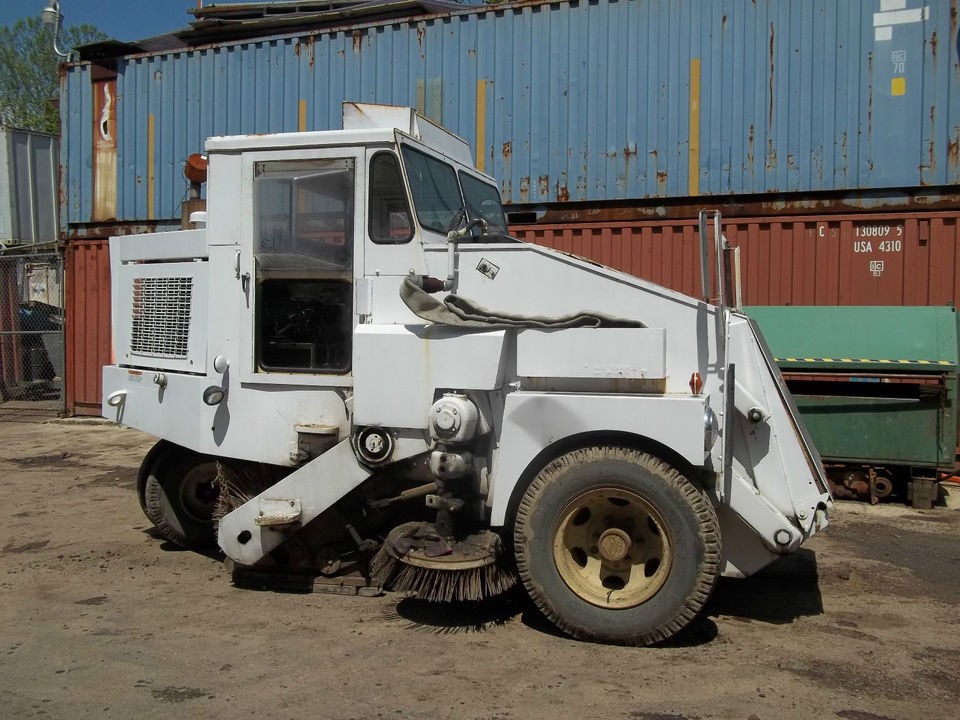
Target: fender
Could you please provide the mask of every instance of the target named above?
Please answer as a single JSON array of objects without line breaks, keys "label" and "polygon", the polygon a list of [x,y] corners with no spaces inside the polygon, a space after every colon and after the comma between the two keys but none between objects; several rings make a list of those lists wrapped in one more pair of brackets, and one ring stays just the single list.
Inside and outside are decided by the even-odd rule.
[{"label": "fender", "polygon": [[529,465],[543,449],[566,437],[597,431],[622,432],[646,437],[669,447],[695,467],[703,467],[705,460],[704,435],[688,431],[692,427],[702,427],[707,400],[701,396],[650,396],[573,393],[550,393],[517,391],[506,396],[500,441],[494,462],[491,492],[493,502],[491,522],[492,526],[502,526],[513,489]]}]

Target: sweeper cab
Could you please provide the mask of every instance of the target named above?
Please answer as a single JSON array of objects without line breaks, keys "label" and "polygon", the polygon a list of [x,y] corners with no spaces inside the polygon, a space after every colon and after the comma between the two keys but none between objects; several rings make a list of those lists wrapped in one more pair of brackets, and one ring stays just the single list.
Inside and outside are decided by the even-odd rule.
[{"label": "sweeper cab", "polygon": [[831,499],[819,461],[756,325],[726,299],[727,253],[717,217],[701,219],[703,298],[689,297],[583,259],[510,238],[497,184],[474,168],[467,143],[409,109],[347,103],[342,131],[209,138],[206,210],[191,216],[200,229],[111,238],[114,362],[103,369],[105,415],[160,438],[139,469],[141,507],[163,537],[191,549],[220,544],[238,585],[294,585],[352,593],[396,588],[436,601],[480,600],[520,586],[556,626],[576,638],[623,644],[649,644],[676,634],[702,609],[720,575],[746,577],[789,552],[826,525]]}]

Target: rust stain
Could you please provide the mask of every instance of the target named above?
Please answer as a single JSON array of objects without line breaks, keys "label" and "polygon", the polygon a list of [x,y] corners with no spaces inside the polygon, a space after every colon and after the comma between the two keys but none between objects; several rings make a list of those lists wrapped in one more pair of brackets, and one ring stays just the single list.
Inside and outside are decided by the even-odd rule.
[{"label": "rust stain", "polygon": [[768,152],[765,166],[767,170],[775,169],[777,164],[777,156],[772,137],[768,141]]},{"label": "rust stain", "polygon": [[505,159],[509,159],[512,154],[512,145],[511,141],[507,141],[503,143],[502,150],[502,155]]},{"label": "rust stain", "polygon": [[868,120],[868,143],[872,136],[872,120],[873,98],[873,86],[872,82],[873,72],[873,53],[871,51],[867,53],[868,77],[872,79],[868,84],[868,110],[867,114]]},{"label": "rust stain", "polygon": [[94,99],[93,158],[92,162],[93,180],[93,196],[92,221],[116,220],[117,208],[117,111],[116,106],[117,84],[115,79],[93,82]]},{"label": "rust stain", "polygon": [[521,202],[525,202],[529,200],[530,178],[529,176],[525,176],[520,178],[519,193]]},{"label": "rust stain", "polygon": [[936,110],[936,105],[931,105],[929,114],[930,122],[930,137],[928,145],[929,169],[932,171],[936,169],[935,134],[936,126],[935,120]]},{"label": "rust stain", "polygon": [[769,126],[771,133],[773,128],[774,108],[774,86],[775,64],[775,30],[774,25],[771,21],[770,28],[769,51],[769,65],[770,69],[769,82]]},{"label": "rust stain", "polygon": [[754,173],[755,165],[754,167],[755,154],[754,150],[755,134],[755,126],[751,123],[749,127],[748,138],[748,143],[747,158],[749,167],[749,171],[751,175]]},{"label": "rust stain", "polygon": [[315,43],[313,36],[302,40],[298,40],[294,47],[294,51],[298,58],[302,58],[304,52],[306,53],[308,58],[308,66],[311,71],[314,68],[315,52],[314,53]]},{"label": "rust stain", "polygon": [[956,176],[958,168],[960,165],[960,126],[955,126],[953,136],[948,143],[947,152],[947,160],[952,176]]},{"label": "rust stain", "polygon": [[668,174],[666,171],[657,171],[656,175],[657,179],[658,189],[658,193],[663,194],[665,193]]},{"label": "rust stain", "polygon": [[794,168],[795,164],[795,157],[793,153],[788,153],[787,158],[787,167],[790,168]]},{"label": "rust stain", "polygon": [[727,16],[725,13],[722,17],[722,30],[725,30],[727,21]]},{"label": "rust stain", "polygon": [[423,40],[425,32],[423,26],[418,26],[416,30],[417,42],[422,51],[423,45]]},{"label": "rust stain", "polygon": [[841,141],[840,145],[842,161],[844,172],[846,172],[848,159],[847,158],[847,134],[844,130],[841,136]]},{"label": "rust stain", "polygon": [[624,189],[629,181],[630,175],[630,168],[631,158],[636,157],[638,153],[636,146],[631,147],[629,144],[623,148],[624,162],[624,172],[623,185]]},{"label": "rust stain", "polygon": [[929,43],[930,43],[932,59],[935,61],[937,56],[937,47],[938,43],[937,32],[934,30],[931,35]]},{"label": "rust stain", "polygon": [[547,198],[549,195],[549,176],[545,175],[540,175],[538,178],[538,191],[540,198]]},{"label": "rust stain", "polygon": [[352,43],[354,52],[360,52],[362,49],[362,44],[365,33],[362,29],[357,29],[352,32]]},{"label": "rust stain", "polygon": [[569,191],[566,185],[562,185],[558,182],[556,190],[557,201],[562,202],[569,202]]}]

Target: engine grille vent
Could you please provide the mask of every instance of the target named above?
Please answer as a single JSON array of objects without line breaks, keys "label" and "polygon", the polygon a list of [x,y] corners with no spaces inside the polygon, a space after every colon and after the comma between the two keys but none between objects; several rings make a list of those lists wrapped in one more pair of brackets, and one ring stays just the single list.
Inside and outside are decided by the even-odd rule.
[{"label": "engine grille vent", "polygon": [[132,325],[130,353],[165,358],[187,358],[188,352],[193,286],[193,277],[138,277],[133,280]]}]

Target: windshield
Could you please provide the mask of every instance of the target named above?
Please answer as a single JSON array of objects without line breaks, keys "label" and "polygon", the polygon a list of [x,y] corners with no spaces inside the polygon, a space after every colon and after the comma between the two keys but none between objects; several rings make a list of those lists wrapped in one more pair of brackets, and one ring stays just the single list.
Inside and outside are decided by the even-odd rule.
[{"label": "windshield", "polygon": [[463,227],[472,220],[479,218],[486,220],[489,234],[505,234],[507,230],[505,218],[497,187],[477,177],[463,172],[457,173],[452,165],[417,150],[407,145],[402,145],[402,151],[418,222],[423,228],[443,233]]},{"label": "windshield", "polygon": [[491,234],[506,234],[507,230],[505,218],[498,190],[495,186],[489,184],[476,177],[460,171],[460,181],[467,207],[468,219],[481,218],[486,221],[488,228],[487,232]]}]

